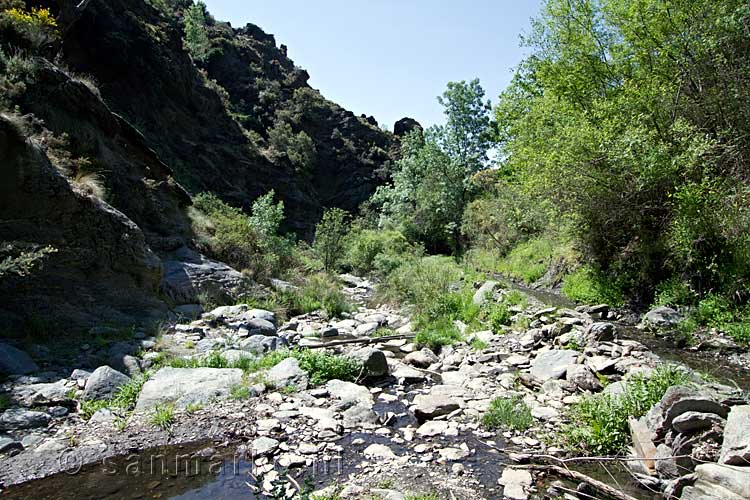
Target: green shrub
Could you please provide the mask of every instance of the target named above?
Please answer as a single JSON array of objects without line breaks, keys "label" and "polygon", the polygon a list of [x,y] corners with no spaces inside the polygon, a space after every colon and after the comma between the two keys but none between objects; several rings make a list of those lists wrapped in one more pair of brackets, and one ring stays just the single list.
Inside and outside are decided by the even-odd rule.
[{"label": "green shrub", "polygon": [[316,148],[313,140],[303,130],[295,134],[290,124],[284,121],[278,120],[269,131],[269,145],[273,148],[273,152],[277,155],[282,156],[286,156],[296,171],[300,173],[311,171],[317,154]]},{"label": "green shrub", "polygon": [[237,385],[233,385],[230,389],[230,398],[236,400],[244,400],[250,398],[251,394],[250,388],[244,385],[239,384]]},{"label": "green shrub", "polygon": [[134,377],[128,382],[119,388],[111,399],[103,400],[83,400],[79,402],[80,406],[80,411],[84,419],[87,420],[95,413],[99,410],[107,408],[115,410],[131,411],[135,406],[139,395],[143,386],[151,375],[147,373],[140,376]]},{"label": "green shrub", "polygon": [[592,304],[605,303],[615,306],[620,306],[625,302],[621,291],[616,288],[613,280],[601,275],[585,265],[577,269],[572,273],[567,275],[563,280],[562,293],[567,297],[577,302]]},{"label": "green shrub", "polygon": [[348,357],[331,354],[318,350],[296,350],[291,353],[299,362],[300,368],[307,372],[313,385],[320,385],[334,379],[346,381],[356,381],[362,371],[362,366],[360,362]]},{"label": "green shrub", "polygon": [[348,230],[348,213],[338,208],[329,208],[324,211],[321,221],[316,226],[313,248],[323,264],[324,270],[329,272],[337,269],[345,253],[345,237]]},{"label": "green shrub", "polygon": [[524,308],[528,305],[528,300],[527,296],[523,293],[517,290],[512,290],[503,298],[503,302],[511,306],[520,306]]},{"label": "green shrub", "polygon": [[607,394],[601,394],[585,397],[571,409],[569,416],[571,423],[566,425],[562,432],[563,438],[571,448],[588,454],[601,455],[621,452],[630,441],[628,422],[629,417],[639,418],[647,413],[654,404],[659,402],[669,387],[688,383],[690,376],[677,366],[665,365],[657,368],[650,377],[635,376],[628,380],[623,394],[615,396]]},{"label": "green shrub", "polygon": [[447,345],[451,345],[464,340],[464,337],[450,319],[444,317],[442,318],[425,322],[418,322],[417,327],[417,333],[415,337],[415,343],[420,347],[427,347],[436,351],[442,347]]},{"label": "green shrub", "polygon": [[531,427],[533,420],[529,407],[522,401],[520,397],[512,398],[497,398],[491,401],[490,405],[486,413],[482,417],[481,422],[484,427],[491,430],[500,429],[510,429],[519,431],[523,431]]},{"label": "green shrub", "polygon": [[198,61],[205,61],[208,57],[211,49],[206,26],[206,16],[207,12],[206,5],[201,1],[190,6],[185,13],[185,44],[188,50],[194,59]]},{"label": "green shrub", "polygon": [[512,315],[505,303],[492,303],[487,307],[486,307],[484,312],[486,320],[493,332],[502,332],[504,326],[509,326],[511,323],[511,317]]},{"label": "green shrub", "polygon": [[193,208],[190,212],[193,229],[198,239],[198,244],[203,250],[234,267],[249,272],[257,281],[265,281],[277,275],[282,275],[285,270],[291,268],[295,261],[292,241],[279,235],[279,228],[283,218],[283,202],[273,203],[274,190],[256,199],[252,207],[252,215],[248,216],[241,210],[227,204],[211,193],[201,193],[193,198]]},{"label": "green shrub", "polygon": [[405,255],[412,253],[412,248],[402,233],[392,230],[370,230],[366,229],[351,232],[347,237],[346,244],[347,248],[346,261],[357,274],[368,274],[374,272],[381,276],[386,276],[402,263]]},{"label": "green shrub", "polygon": [[461,270],[451,258],[442,256],[431,256],[427,257],[411,257],[390,274],[381,287],[380,291],[385,297],[409,303],[415,306],[419,312],[442,307],[444,297],[449,291],[451,285],[461,277]]},{"label": "green shrub", "polygon": [[541,237],[524,242],[512,249],[500,262],[497,270],[503,274],[523,281],[528,284],[535,282],[543,276],[552,262],[555,248],[552,239]]},{"label": "green shrub", "polygon": [[673,307],[686,306],[692,306],[697,302],[698,296],[689,283],[683,280],[677,278],[673,278],[659,284],[656,289],[654,302],[653,306],[669,306]]}]

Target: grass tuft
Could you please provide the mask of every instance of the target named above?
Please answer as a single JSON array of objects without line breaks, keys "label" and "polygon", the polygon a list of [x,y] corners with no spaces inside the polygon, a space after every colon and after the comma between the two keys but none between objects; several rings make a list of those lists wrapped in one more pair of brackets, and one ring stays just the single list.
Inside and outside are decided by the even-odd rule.
[{"label": "grass tuft", "polygon": [[482,417],[481,422],[484,427],[491,430],[500,429],[510,429],[520,431],[528,429],[533,424],[533,419],[530,408],[517,396],[512,398],[497,398],[492,401],[487,411]]}]

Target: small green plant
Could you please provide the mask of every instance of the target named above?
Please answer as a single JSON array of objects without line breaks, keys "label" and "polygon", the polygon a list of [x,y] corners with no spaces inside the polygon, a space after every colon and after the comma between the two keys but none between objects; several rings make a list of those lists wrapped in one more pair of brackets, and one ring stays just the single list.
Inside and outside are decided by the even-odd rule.
[{"label": "small green plant", "polygon": [[111,399],[105,400],[82,400],[79,404],[80,412],[85,420],[90,419],[93,414],[102,409],[106,409],[130,411],[134,408],[142,388],[145,383],[151,374],[147,373],[133,378],[128,382],[119,388]]},{"label": "small green plant", "polygon": [[583,347],[580,342],[579,338],[575,337],[573,337],[562,347],[567,350],[582,351]]},{"label": "small green plant", "polygon": [[189,340],[184,343],[184,347],[187,349],[194,349],[195,347],[195,342],[190,340]]},{"label": "small green plant", "polygon": [[11,399],[9,395],[4,393],[0,395],[0,411],[3,411],[7,409],[11,406]]},{"label": "small green plant", "polygon": [[250,388],[244,385],[238,384],[240,385],[235,385],[230,388],[230,398],[236,400],[245,400],[251,398],[251,393]]},{"label": "small green plant", "polygon": [[482,417],[481,422],[484,427],[492,430],[504,428],[520,431],[528,429],[533,424],[533,419],[530,408],[517,396],[512,398],[497,398],[491,401],[490,405],[486,413]]},{"label": "small green plant", "polygon": [[170,431],[175,421],[175,408],[173,404],[162,404],[154,407],[150,420],[150,424],[165,431]]},{"label": "small green plant", "polygon": [[203,409],[204,408],[202,404],[197,402],[194,402],[190,403],[186,406],[185,410],[187,414],[193,414]]},{"label": "small green plant", "polygon": [[291,353],[299,362],[300,367],[310,376],[310,382],[314,385],[319,385],[325,383],[330,380],[335,379],[346,381],[355,381],[361,373],[362,369],[362,365],[357,361],[348,357],[331,354],[317,350],[296,350]]},{"label": "small green plant", "polygon": [[567,445],[580,452],[597,455],[619,453],[629,443],[630,437],[628,426],[628,417],[639,418],[647,413],[654,404],[660,401],[667,389],[675,385],[681,385],[689,382],[690,376],[677,366],[665,365],[657,368],[650,377],[634,376],[627,382],[624,392],[620,395],[598,394],[584,398],[572,408],[569,416],[571,423],[565,426],[562,432],[563,439]]},{"label": "small green plant", "polygon": [[127,418],[118,416],[114,420],[113,424],[114,422],[115,429],[119,432],[124,432],[124,431],[127,427],[128,422]]},{"label": "small green plant", "polygon": [[463,340],[465,338],[449,318],[441,318],[440,319],[431,321],[425,323],[419,322],[417,326],[418,330],[415,339],[416,344],[420,347],[428,347],[433,350],[439,350],[442,346],[452,345]]},{"label": "small green plant", "polygon": [[485,309],[485,314],[486,318],[493,332],[502,332],[504,326],[507,326],[511,324],[511,317],[512,315],[505,303],[494,303]]},{"label": "small green plant", "polygon": [[517,290],[512,290],[503,298],[503,302],[510,306],[519,306],[525,308],[528,304],[528,299],[526,295],[521,292]]},{"label": "small green plant", "polygon": [[478,338],[476,338],[471,342],[470,347],[473,349],[478,351],[482,351],[488,348],[489,346],[490,345]]},{"label": "small green plant", "polygon": [[376,338],[391,336],[395,334],[395,332],[393,329],[385,327],[378,327],[371,335],[371,337]]}]

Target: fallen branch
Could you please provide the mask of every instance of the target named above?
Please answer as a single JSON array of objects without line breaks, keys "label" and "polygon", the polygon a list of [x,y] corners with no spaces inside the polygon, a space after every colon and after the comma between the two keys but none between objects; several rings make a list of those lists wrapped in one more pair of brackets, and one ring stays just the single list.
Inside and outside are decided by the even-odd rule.
[{"label": "fallen branch", "polygon": [[306,348],[313,349],[330,347],[342,345],[363,343],[364,344],[375,343],[392,340],[411,339],[416,337],[416,334],[402,334],[400,335],[395,335],[379,337],[365,337],[353,339],[339,340],[328,342],[322,342],[318,344],[305,346]]},{"label": "fallen branch", "polygon": [[551,473],[578,482],[585,483],[595,489],[602,494],[606,495],[617,500],[637,500],[637,499],[610,486],[604,483],[579,472],[554,465],[550,465],[532,464],[534,465],[517,466],[513,468],[516,468]]}]

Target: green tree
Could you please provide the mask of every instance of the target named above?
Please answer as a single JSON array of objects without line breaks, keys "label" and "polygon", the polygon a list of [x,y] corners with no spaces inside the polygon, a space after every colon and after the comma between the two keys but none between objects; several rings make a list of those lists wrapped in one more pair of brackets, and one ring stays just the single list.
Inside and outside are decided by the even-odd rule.
[{"label": "green tree", "polygon": [[207,34],[206,21],[207,6],[201,1],[199,1],[188,8],[185,14],[185,42],[190,53],[194,59],[201,62],[206,60],[210,51],[210,42]]},{"label": "green tree", "polygon": [[445,107],[446,125],[427,128],[423,133],[418,130],[413,131],[404,138],[402,144],[402,159],[398,162],[390,185],[379,188],[372,199],[375,204],[381,206],[383,223],[393,223],[401,228],[410,240],[424,243],[430,251],[458,251],[460,246],[460,230],[462,214],[471,197],[471,176],[486,166],[487,153],[492,144],[490,136],[489,104],[483,101],[484,93],[477,79],[470,82],[449,83],[448,88],[439,101]]},{"label": "green tree", "polygon": [[324,269],[328,272],[335,271],[344,255],[345,251],[345,237],[348,231],[349,222],[348,224],[349,215],[347,212],[338,208],[329,208],[324,211],[322,219],[316,226],[313,247],[314,250],[323,263]]}]

